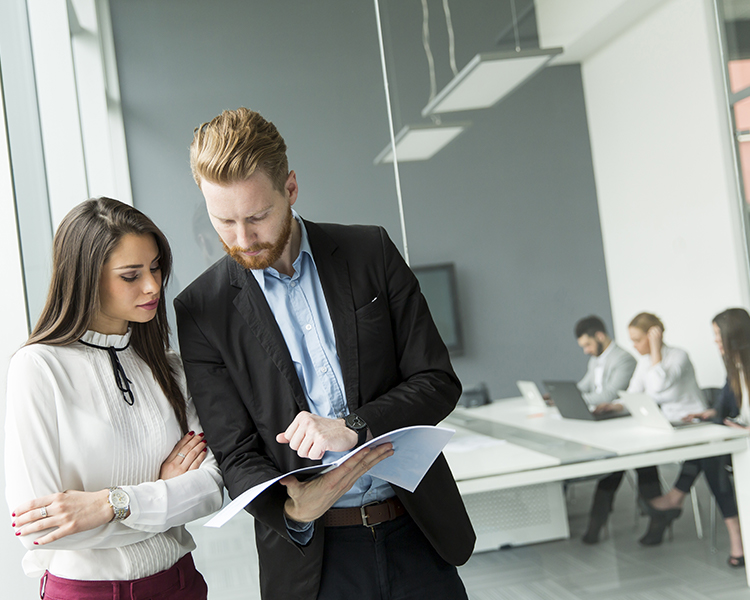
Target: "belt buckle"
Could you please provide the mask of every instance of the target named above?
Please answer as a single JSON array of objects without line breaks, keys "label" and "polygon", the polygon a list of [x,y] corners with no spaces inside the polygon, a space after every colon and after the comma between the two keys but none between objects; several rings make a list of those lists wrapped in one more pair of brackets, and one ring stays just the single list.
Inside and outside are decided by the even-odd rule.
[{"label": "belt buckle", "polygon": [[367,515],[366,510],[367,507],[375,505],[380,504],[380,501],[375,501],[362,505],[360,508],[360,512],[363,525],[371,528],[375,526],[375,524],[369,524]]}]

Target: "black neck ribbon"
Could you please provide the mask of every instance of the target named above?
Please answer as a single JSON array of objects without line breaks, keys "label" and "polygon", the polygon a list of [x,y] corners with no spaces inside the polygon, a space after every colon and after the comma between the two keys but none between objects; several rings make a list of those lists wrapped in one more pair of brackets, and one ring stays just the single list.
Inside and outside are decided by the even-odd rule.
[{"label": "black neck ribbon", "polygon": [[131,406],[134,404],[134,396],[130,386],[132,381],[127,378],[124,369],[117,356],[117,352],[122,351],[128,348],[130,341],[124,348],[116,348],[113,346],[102,346],[79,340],[84,345],[90,347],[105,350],[108,352],[111,362],[117,387],[122,393],[124,401]]}]

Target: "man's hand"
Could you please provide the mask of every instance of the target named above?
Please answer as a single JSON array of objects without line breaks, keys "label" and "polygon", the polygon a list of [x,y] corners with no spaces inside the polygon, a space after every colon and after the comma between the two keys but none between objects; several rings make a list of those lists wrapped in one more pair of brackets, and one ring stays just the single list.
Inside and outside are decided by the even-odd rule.
[{"label": "man's hand", "polygon": [[285,503],[284,509],[286,516],[292,520],[303,523],[313,521],[319,518],[342,496],[351,489],[355,482],[371,468],[382,460],[394,454],[392,444],[386,443],[373,448],[365,448],[350,458],[335,469],[319,477],[306,482],[300,482],[293,476],[289,476],[282,479],[278,482],[287,487],[288,498]]},{"label": "man's hand", "polygon": [[287,443],[300,457],[316,460],[321,459],[326,451],[344,452],[352,449],[356,446],[358,439],[357,433],[346,427],[343,419],[331,419],[314,415],[306,411],[302,411],[295,418],[286,430],[276,436],[276,442],[281,443]]},{"label": "man's hand", "polygon": [[624,406],[620,403],[603,403],[596,406],[593,411],[594,414],[602,414],[610,412],[622,411]]}]

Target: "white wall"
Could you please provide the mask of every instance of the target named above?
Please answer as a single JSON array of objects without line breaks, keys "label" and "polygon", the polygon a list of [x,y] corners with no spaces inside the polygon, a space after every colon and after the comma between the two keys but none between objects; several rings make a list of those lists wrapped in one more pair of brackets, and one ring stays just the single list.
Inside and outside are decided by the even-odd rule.
[{"label": "white wall", "polygon": [[[2,334],[0,338],[0,414],[4,417],[6,410],[6,400],[5,396],[7,368],[10,357],[28,336],[26,312],[15,208],[7,140],[2,85],[0,80],[0,254],[3,258],[3,292],[0,296],[0,313],[3,319]],[[0,504],[0,523],[6,524],[0,539],[0,564],[4,565],[2,574],[3,598],[33,598],[39,583],[24,576],[20,566],[24,549],[12,534],[9,511],[6,507],[3,492]],[[3,457],[0,467],[0,479],[4,491],[5,472],[4,451],[0,444],[0,453]]]},{"label": "white wall", "polygon": [[732,149],[713,8],[710,0],[669,0],[583,62],[582,70],[615,334],[628,347],[627,324],[634,315],[644,310],[658,314],[665,322],[667,343],[686,349],[694,362],[700,386],[721,385],[725,372],[713,343],[710,320],[718,312],[730,306],[748,307],[749,297],[740,205],[734,179]]}]

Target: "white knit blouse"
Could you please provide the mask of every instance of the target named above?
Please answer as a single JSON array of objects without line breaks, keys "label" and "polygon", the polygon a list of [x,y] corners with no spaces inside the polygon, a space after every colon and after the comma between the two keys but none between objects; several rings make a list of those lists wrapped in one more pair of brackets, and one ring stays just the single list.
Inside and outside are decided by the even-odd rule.
[{"label": "white knit blouse", "polygon": [[[173,410],[147,365],[131,347],[116,353],[133,390],[134,404],[127,404],[116,384],[113,367],[107,351],[77,343],[66,346],[32,345],[21,348],[11,360],[8,376],[5,440],[6,499],[11,511],[24,501],[66,490],[96,491],[119,485],[131,496],[131,514],[127,519],[66,537],[40,547],[33,545],[36,534],[17,537],[28,549],[22,564],[27,576],[41,576],[46,568],[58,577],[83,580],[128,580],[148,576],[169,568],[196,546],[183,524],[216,511],[222,504],[221,474],[210,450],[200,468],[168,480],[158,480],[162,463],[183,435]],[[105,335],[90,331],[81,338],[92,345],[126,347],[130,336]],[[188,400],[188,426],[197,434],[202,432],[192,401]],[[183,370],[177,354],[171,353],[183,393],[187,396]]]},{"label": "white knit blouse", "polygon": [[643,392],[652,397],[660,407],[666,418],[672,421],[678,421],[689,414],[701,412],[705,410],[702,393],[697,383],[693,366],[686,352],[663,344],[661,351],[662,359],[660,363],[653,365],[651,355],[647,354],[640,357],[628,388],[628,392]]}]

